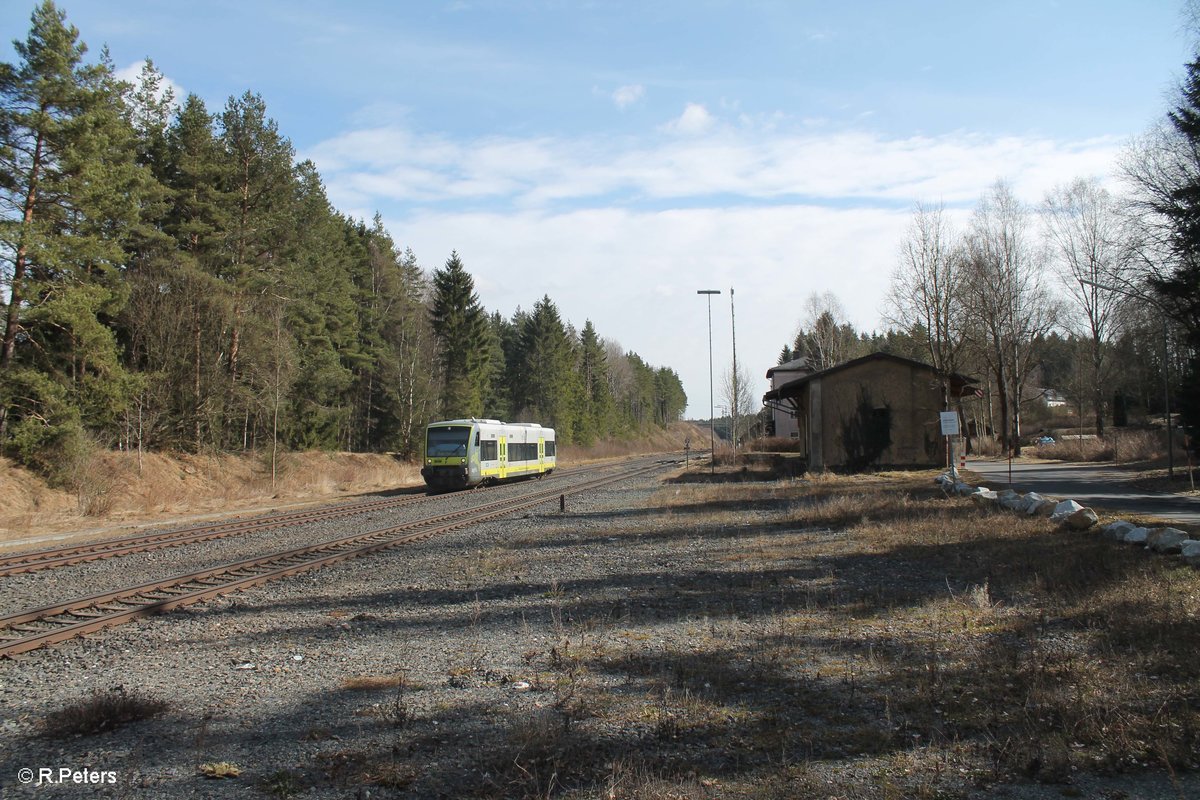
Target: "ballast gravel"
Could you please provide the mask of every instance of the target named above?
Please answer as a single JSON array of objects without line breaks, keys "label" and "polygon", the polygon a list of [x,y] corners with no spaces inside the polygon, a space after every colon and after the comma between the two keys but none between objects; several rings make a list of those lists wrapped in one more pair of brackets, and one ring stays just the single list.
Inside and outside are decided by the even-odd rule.
[{"label": "ballast gravel", "polygon": [[[562,616],[563,597],[619,607],[629,601],[628,586],[605,585],[608,574],[635,574],[646,554],[613,546],[604,532],[608,511],[637,508],[656,487],[652,477],[570,498],[565,514],[554,500],[537,509],[279,582],[0,662],[0,795],[7,797],[78,797],[82,791],[103,796],[160,798],[271,796],[338,797],[353,796],[443,796],[478,766],[464,760],[463,744],[496,737],[519,714],[535,714],[554,702],[538,660],[546,658],[572,622]],[[130,574],[146,580],[314,541],[396,522],[378,515],[221,540],[3,579],[5,609],[23,609],[126,584]],[[46,714],[86,701],[95,694],[145,697],[166,702],[167,712],[98,734],[57,739],[39,735]],[[402,741],[422,741],[424,767],[412,779],[369,774]],[[516,490],[501,486],[492,496]]]},{"label": "ballast gravel", "polygon": [[[677,660],[699,636],[736,653],[738,637],[763,634],[772,589],[760,566],[740,562],[738,537],[754,535],[781,511],[767,504],[717,511],[686,506],[662,507],[660,473],[569,498],[563,512],[556,499],[536,509],[44,649],[0,664],[0,798],[348,798],[555,797],[565,794],[555,758],[593,760],[594,777],[569,797],[627,797],[620,782],[661,768],[650,755],[644,763],[620,763],[644,741],[686,754],[692,734],[680,721],[716,713],[697,696],[677,689],[667,673],[656,703],[642,704],[638,676],[666,667],[682,683],[697,684],[704,666]],[[0,580],[5,608],[26,608],[128,582],[128,575],[157,576],[389,524],[411,512],[398,510]],[[97,696],[143,698],[167,704],[160,714],[91,735],[43,736],[46,716]],[[671,774],[669,792],[644,796],[713,798],[726,796],[717,780],[693,773]],[[721,686],[731,694],[755,692],[763,705],[787,702],[786,686]],[[1056,787],[1004,787],[1000,797],[1060,797]],[[736,774],[743,767],[705,750],[712,775]],[[696,576],[717,574],[726,582],[698,592]],[[604,699],[645,713],[605,713]],[[1117,797],[1159,797],[1133,788]],[[812,537],[839,537],[840,531],[812,530]],[[467,502],[465,495],[437,500],[447,505]],[[959,785],[949,796],[976,796]],[[571,751],[584,741],[592,752]]]}]

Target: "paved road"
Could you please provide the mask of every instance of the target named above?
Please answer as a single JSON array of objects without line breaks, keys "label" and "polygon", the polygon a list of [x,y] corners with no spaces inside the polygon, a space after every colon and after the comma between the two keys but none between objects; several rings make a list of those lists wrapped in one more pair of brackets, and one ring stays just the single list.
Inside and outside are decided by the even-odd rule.
[{"label": "paved road", "polygon": [[[1131,485],[1131,471],[1107,465],[1065,463],[1037,463],[1013,462],[1011,467],[1012,489],[1023,493],[1031,491],[1064,499],[1073,499],[1085,506],[1127,512],[1131,516],[1153,516],[1184,523],[1200,525],[1200,498],[1148,492]],[[1009,489],[1009,462],[1001,460],[972,460],[968,461],[966,468],[983,476],[984,484],[993,489]]]}]

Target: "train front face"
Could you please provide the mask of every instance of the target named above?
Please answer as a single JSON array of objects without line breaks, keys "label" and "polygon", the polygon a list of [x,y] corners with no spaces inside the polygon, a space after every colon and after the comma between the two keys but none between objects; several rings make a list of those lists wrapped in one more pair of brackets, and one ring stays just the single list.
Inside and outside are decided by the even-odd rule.
[{"label": "train front face", "polygon": [[424,463],[421,473],[430,491],[448,491],[476,485],[481,481],[479,454],[479,441],[476,426],[466,422],[441,422],[428,425]]}]

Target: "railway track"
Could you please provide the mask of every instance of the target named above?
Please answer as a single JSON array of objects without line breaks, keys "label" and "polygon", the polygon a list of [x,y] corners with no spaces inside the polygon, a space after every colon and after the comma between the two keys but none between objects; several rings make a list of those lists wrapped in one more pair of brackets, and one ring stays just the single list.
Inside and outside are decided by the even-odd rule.
[{"label": "railway track", "polygon": [[275,580],[429,538],[541,505],[563,496],[597,488],[659,469],[659,462],[637,464],[615,474],[605,474],[567,486],[557,485],[461,510],[264,556],[230,563],[218,567],[87,596],[0,617],[0,657],[9,657],[142,618],[163,614],[171,610],[260,585]]},{"label": "railway track", "polygon": [[186,545],[287,526],[333,519],[400,507],[425,500],[426,496],[412,496],[343,506],[326,507],[259,518],[216,523],[185,529],[155,532],[85,544],[69,545],[37,551],[0,556],[0,577],[4,577],[165,548]]},{"label": "railway track", "polygon": [[[396,497],[338,506],[329,506],[248,519],[216,523],[184,529],[159,531],[85,544],[70,545],[21,553],[0,555],[0,577],[4,577],[172,547],[177,547],[289,526],[330,520],[387,510],[435,500],[438,496],[421,495]],[[556,471],[552,477],[584,473],[604,468],[596,467]]]}]

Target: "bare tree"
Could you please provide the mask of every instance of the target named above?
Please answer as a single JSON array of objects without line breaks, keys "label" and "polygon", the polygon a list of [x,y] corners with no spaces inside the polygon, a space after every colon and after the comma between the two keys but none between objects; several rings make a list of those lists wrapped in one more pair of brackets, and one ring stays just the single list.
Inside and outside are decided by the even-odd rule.
[{"label": "bare tree", "polygon": [[[1200,206],[1200,132],[1194,137],[1185,136],[1181,131],[1167,124],[1160,124],[1136,141],[1125,153],[1121,164],[1124,177],[1132,187],[1129,206],[1137,232],[1138,246],[1137,276],[1125,286],[1131,295],[1159,309],[1184,330],[1189,338],[1200,342],[1200,282],[1196,278],[1200,271],[1200,227],[1197,223]],[[1197,80],[1200,85],[1200,71],[1198,67]]]},{"label": "bare tree", "polygon": [[830,292],[819,294],[814,292],[808,296],[804,304],[804,312],[795,340],[795,350],[809,359],[814,370],[823,370],[850,358],[851,338],[848,334],[849,325],[846,321],[847,315],[844,308],[836,296]]},{"label": "bare tree", "polygon": [[982,199],[973,216],[966,244],[964,295],[974,322],[973,335],[994,377],[999,394],[1003,441],[1011,453],[1020,454],[1021,400],[1025,383],[1038,364],[1037,351],[1039,340],[1056,325],[1056,307],[1043,281],[1044,253],[1036,245],[1030,230],[1030,214],[1004,181],[998,181]]},{"label": "bare tree", "polygon": [[909,228],[901,245],[900,262],[893,274],[888,321],[922,338],[931,365],[943,376],[943,402],[949,402],[949,375],[959,370],[964,341],[961,293],[963,278],[963,254],[958,237],[946,221],[943,207],[926,208],[918,203]]},{"label": "bare tree", "polygon": [[733,415],[731,423],[731,439],[734,445],[744,439],[749,427],[755,422],[755,417],[749,411],[758,404],[753,392],[750,376],[744,364],[738,366],[735,374],[733,367],[728,368],[721,377],[721,392],[720,399],[731,411],[736,408],[740,410],[740,414]]},{"label": "bare tree", "polygon": [[1117,313],[1128,292],[1124,287],[1129,285],[1138,250],[1136,240],[1115,198],[1094,179],[1078,179],[1070,184],[1057,187],[1049,192],[1043,205],[1046,235],[1062,281],[1074,306],[1084,313],[1082,318],[1072,318],[1068,324],[1090,340],[1090,387],[1097,434],[1103,437],[1107,387],[1111,382],[1111,368],[1106,358],[1108,346],[1119,332]]}]

